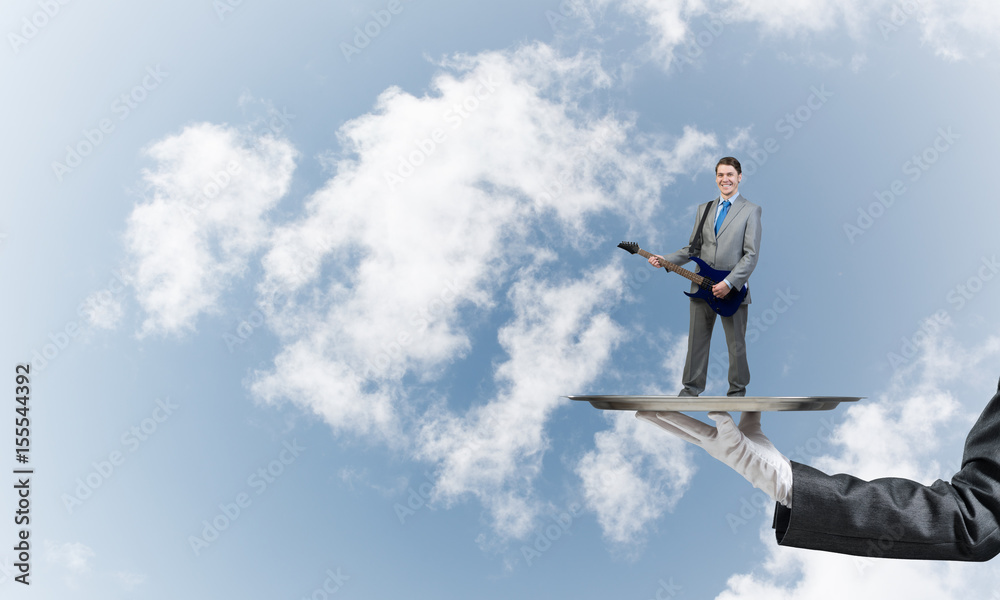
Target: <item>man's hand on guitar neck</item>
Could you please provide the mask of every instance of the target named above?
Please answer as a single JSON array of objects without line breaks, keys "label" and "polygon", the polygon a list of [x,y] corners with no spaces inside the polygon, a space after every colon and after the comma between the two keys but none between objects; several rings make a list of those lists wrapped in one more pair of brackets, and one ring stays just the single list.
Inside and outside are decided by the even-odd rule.
[{"label": "man's hand on guitar neck", "polygon": [[655,255],[651,255],[648,259],[649,264],[650,264],[656,268],[661,268],[666,261],[663,256]]}]

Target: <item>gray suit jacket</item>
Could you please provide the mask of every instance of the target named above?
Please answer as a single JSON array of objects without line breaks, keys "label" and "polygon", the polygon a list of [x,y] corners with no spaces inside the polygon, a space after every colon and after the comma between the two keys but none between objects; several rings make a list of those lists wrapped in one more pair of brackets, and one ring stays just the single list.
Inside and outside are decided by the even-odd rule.
[{"label": "gray suit jacket", "polygon": [[[752,203],[739,193],[734,199],[717,235],[714,229],[715,222],[714,218],[719,199],[717,198],[698,207],[695,223],[688,244],[677,252],[663,256],[666,260],[679,266],[689,262],[691,245],[694,241],[698,226],[706,210],[711,211],[705,222],[702,234],[702,248],[699,257],[714,268],[731,272],[727,279],[737,291],[747,282],[757,263],[761,234],[761,207]],[[751,303],[749,289],[744,303]],[[697,285],[692,283],[691,292],[697,291]]]},{"label": "gray suit jacket", "polygon": [[928,486],[904,479],[886,478],[867,482],[848,475],[826,475],[813,468],[793,462],[792,510],[777,504],[773,523],[778,544],[862,556],[915,559],[986,561],[1000,553],[1000,387],[989,403],[967,437],[961,470],[948,483],[940,480]]}]

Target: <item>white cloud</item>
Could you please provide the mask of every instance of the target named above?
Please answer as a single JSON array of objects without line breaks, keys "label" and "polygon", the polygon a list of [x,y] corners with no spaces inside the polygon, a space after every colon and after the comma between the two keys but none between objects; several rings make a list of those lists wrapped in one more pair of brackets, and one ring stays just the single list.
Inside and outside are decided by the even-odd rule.
[{"label": "white cloud", "polygon": [[[272,374],[261,374],[253,389],[264,399],[292,398],[326,416],[336,428],[392,433],[405,375],[433,378],[472,349],[462,311],[494,309],[498,294],[520,266],[551,260],[551,252],[533,240],[545,223],[547,240],[584,248],[593,243],[584,222],[598,213],[618,213],[640,223],[658,205],[658,191],[676,171],[661,162],[670,149],[642,153],[627,150],[631,122],[580,113],[565,97],[574,86],[584,90],[611,84],[594,56],[563,57],[540,44],[510,53],[491,53],[454,59],[433,82],[434,95],[416,98],[394,88],[380,95],[375,111],[345,124],[339,135],[351,155],[337,164],[337,175],[308,200],[305,217],[275,231],[273,247],[264,259],[265,277],[260,293],[266,303],[279,294],[272,325],[288,342]],[[676,156],[688,163],[712,142],[701,133],[690,129],[676,143]]]},{"label": "white cloud", "polygon": [[69,542],[59,543],[46,540],[44,544],[43,556],[46,563],[54,567],[53,571],[60,575],[64,583],[71,589],[79,593],[83,584],[95,585],[105,581],[112,581],[115,587],[128,591],[133,591],[146,581],[146,575],[127,571],[108,572],[94,572],[93,563],[96,557],[95,551],[87,545],[77,542]]},{"label": "white cloud", "polygon": [[[995,350],[991,351],[991,343],[968,351],[939,329],[918,343],[920,353],[913,363],[895,373],[887,391],[874,399],[870,399],[847,408],[844,422],[835,430],[832,441],[842,446],[841,455],[824,457],[814,465],[830,472],[848,472],[865,479],[891,475],[932,482],[936,477],[949,477],[958,467],[960,455],[951,456],[946,470],[935,460],[942,449],[942,441],[954,441],[941,436],[950,426],[965,430],[972,424],[962,421],[961,405],[950,389]],[[934,411],[928,411],[927,406],[934,406]]]},{"label": "white cloud", "polygon": [[950,59],[976,58],[995,49],[1000,31],[1000,4],[986,0],[965,0],[957,2],[949,0],[919,0],[919,8],[914,15],[921,28],[923,42],[934,49],[939,56]]},{"label": "white cloud", "polygon": [[541,469],[541,459],[549,444],[544,430],[553,410],[566,403],[560,396],[593,380],[610,358],[610,352],[624,335],[622,329],[603,312],[620,298],[623,272],[609,266],[576,280],[554,285],[539,279],[522,279],[510,291],[515,317],[499,331],[499,342],[510,358],[494,369],[499,391],[496,398],[462,416],[446,411],[428,413],[418,442],[420,457],[439,463],[434,499],[450,502],[472,493],[492,512],[495,530],[506,537],[522,537],[528,534],[540,507],[532,496],[531,485]]},{"label": "white cloud", "polygon": [[[607,0],[590,0],[595,7],[604,8],[614,6],[645,28],[649,41],[642,52],[667,69],[679,61],[697,61],[705,48],[713,43],[732,24],[746,23],[758,27],[761,33],[768,36],[809,40],[817,34],[843,31],[858,44],[884,43],[909,28],[919,32],[922,42],[938,56],[951,60],[979,57],[996,49],[1000,24],[1000,4],[986,0],[880,0],[864,2],[857,0],[631,0],[612,4]],[[822,63],[829,67],[841,64],[841,59],[805,50],[799,59],[811,64]],[[851,69],[859,68],[858,54],[850,59]]]},{"label": "white cloud", "polygon": [[727,150],[731,151],[738,150],[742,151],[754,145],[755,144],[754,139],[751,133],[753,127],[744,127],[736,130],[731,138],[727,139],[725,143]]},{"label": "white cloud", "polygon": [[102,290],[92,294],[85,299],[82,305],[83,315],[91,326],[101,329],[112,329],[116,328],[124,313],[121,300],[109,290]]},{"label": "white cloud", "polygon": [[268,135],[257,137],[244,136],[234,129],[210,124],[188,126],[180,133],[157,142],[146,151],[157,165],[144,173],[149,198],[136,206],[129,218],[126,239],[132,263],[130,270],[138,301],[148,314],[139,334],[177,334],[192,330],[199,314],[214,309],[223,290],[246,270],[248,257],[266,240],[267,226],[264,216],[288,190],[295,152],[287,143]]},{"label": "white cloud", "polygon": [[65,585],[71,589],[77,590],[83,581],[88,580],[92,577],[92,562],[96,554],[91,548],[81,543],[57,543],[47,540],[44,544],[43,556],[46,562],[54,567],[54,572],[58,573]]},{"label": "white cloud", "polygon": [[671,344],[666,352],[661,366],[666,375],[664,378],[667,383],[667,389],[672,391],[679,391],[683,386],[683,372],[686,361],[687,351],[688,336],[685,334],[678,336],[668,336],[667,342]]},{"label": "white cloud", "polygon": [[[947,479],[959,468],[964,434],[994,388],[990,385],[982,389],[979,373],[985,364],[995,364],[1000,354],[1000,340],[994,338],[966,350],[941,331],[921,342],[917,361],[896,373],[886,393],[850,407],[843,422],[836,429],[831,439],[842,451],[811,462],[814,466],[830,473],[847,472],[865,479],[889,476],[901,476],[928,483],[938,478]],[[765,562],[751,573],[733,575],[727,582],[728,589],[718,596],[718,600],[733,600],[866,597],[898,597],[911,599],[988,598],[993,591],[1000,566],[922,561],[884,560],[778,547],[769,520],[762,524],[761,541],[767,555]],[[957,397],[970,395],[964,408]]]},{"label": "white cloud", "polygon": [[853,73],[858,73],[863,69],[867,63],[868,59],[867,54],[858,52],[854,54],[851,59],[850,63],[850,67]]},{"label": "white cloud", "polygon": [[64,568],[72,574],[77,575],[88,573],[91,569],[90,561],[95,557],[95,552],[87,546],[81,543],[65,543],[59,544],[46,540],[45,547],[45,558],[48,563]]},{"label": "white cloud", "polygon": [[[576,464],[575,471],[580,478],[586,507],[595,513],[605,538],[618,550],[633,557],[640,551],[648,533],[654,529],[654,523],[668,510],[672,510],[686,489],[695,470],[690,450],[678,439],[643,425],[632,412],[614,412],[602,415],[611,423],[608,429],[594,434],[594,449],[585,453]],[[680,389],[687,347],[687,335],[677,335],[661,330],[657,337],[647,336],[652,355],[664,357],[650,366],[650,371],[641,375],[640,380],[624,385],[635,386],[639,393],[651,395],[676,393]],[[633,338],[644,336],[640,330]]]},{"label": "white cloud", "polygon": [[718,3],[728,20],[758,23],[765,33],[778,34],[788,36],[799,36],[844,27],[853,35],[860,34],[862,26],[867,20],[869,11],[877,12],[883,2],[862,2],[858,0],[729,0]]},{"label": "white cloud", "polygon": [[[332,176],[306,200],[302,214],[281,225],[268,223],[267,213],[288,190],[297,151],[270,135],[249,136],[229,127],[201,123],[154,144],[148,152],[157,165],[144,175],[151,192],[129,218],[127,238],[132,265],[131,282],[146,316],[140,335],[192,332],[199,315],[216,310],[226,289],[248,269],[255,252],[263,250],[257,300],[280,344],[272,368],[256,372],[249,385],[256,399],[272,403],[290,401],[321,417],[335,431],[381,442],[435,465],[435,501],[449,503],[472,497],[484,504],[501,539],[525,536],[543,507],[532,488],[548,445],[545,428],[562,395],[598,377],[624,332],[607,314],[623,298],[624,276],[619,261],[599,255],[580,276],[554,248],[578,261],[603,240],[591,226],[594,218],[618,218],[653,236],[650,217],[658,208],[662,189],[678,175],[710,165],[716,136],[688,126],[677,137],[637,135],[629,116],[581,109],[588,94],[616,85],[594,53],[563,56],[542,43],[510,50],[444,59],[425,96],[415,96],[393,86],[380,94],[372,111],[348,122],[339,129],[340,153],[331,163]],[[491,391],[482,405],[467,397],[449,401],[439,387],[477,349],[474,334],[487,317],[504,323],[487,347],[500,342]],[[94,319],[117,320],[113,307],[95,302]],[[655,503],[669,497],[656,491]]]},{"label": "white cloud", "polygon": [[691,20],[705,14],[708,9],[707,3],[702,0],[627,0],[620,2],[613,2],[609,0],[591,0],[594,6],[603,10],[611,6],[630,16],[643,25],[650,38],[649,43],[641,50],[648,58],[660,62],[665,69],[670,67],[676,59],[675,51],[679,46],[687,44],[694,48],[693,53],[697,51],[697,41],[692,39]]},{"label": "white cloud", "polygon": [[120,587],[126,591],[133,591],[146,581],[146,577],[145,575],[124,571],[119,571],[114,574],[114,578],[118,581]]},{"label": "white cloud", "polygon": [[996,578],[1000,571],[997,567],[980,564],[964,564],[918,561],[882,560],[782,548],[775,546],[773,532],[767,524],[761,534],[761,543],[768,547],[768,555],[763,568],[752,573],[734,575],[727,580],[727,589],[717,596],[715,600],[835,600],[845,598],[903,598],[915,600],[963,600],[967,598],[991,598]]},{"label": "white cloud", "polygon": [[612,422],[612,428],[595,434],[595,449],[586,453],[578,463],[576,471],[582,480],[586,506],[595,513],[606,538],[617,546],[636,552],[649,530],[649,524],[659,518],[665,511],[673,508],[684,492],[694,472],[694,468],[688,451],[681,440],[644,426],[634,416],[634,412],[615,412],[605,417]]},{"label": "white cloud", "polygon": [[[330,180],[308,199],[302,218],[275,229],[258,294],[283,345],[271,370],[257,373],[252,392],[266,402],[292,401],[322,417],[335,431],[379,438],[437,465],[436,500],[447,502],[475,495],[488,509],[501,536],[524,536],[539,508],[530,487],[547,445],[544,430],[560,395],[596,377],[621,332],[606,314],[622,283],[620,267],[591,268],[592,275],[567,279],[552,245],[578,256],[597,243],[587,221],[597,216],[618,215],[633,223],[645,223],[658,205],[660,190],[684,170],[705,165],[716,138],[689,127],[676,139],[633,138],[631,121],[581,110],[578,102],[590,92],[614,84],[594,55],[561,56],[543,44],[446,60],[426,96],[416,97],[394,87],[383,92],[372,112],[346,123],[339,132],[343,153]],[[513,316],[499,331],[499,342],[508,359],[495,370],[496,395],[487,404],[465,411],[446,411],[442,400],[425,413],[428,397],[441,397],[434,386],[475,350],[470,331],[487,314],[507,315]]]},{"label": "white cloud", "polygon": [[735,20],[759,24],[765,33],[786,36],[794,36],[843,28],[856,39],[870,38],[878,42],[889,41],[907,27],[919,28],[923,43],[931,48],[935,54],[947,59],[964,59],[983,55],[988,51],[995,51],[1000,27],[1000,4],[983,0],[883,0],[863,2],[859,0],[799,0],[790,2],[782,0],[729,0],[724,3],[726,14]]}]

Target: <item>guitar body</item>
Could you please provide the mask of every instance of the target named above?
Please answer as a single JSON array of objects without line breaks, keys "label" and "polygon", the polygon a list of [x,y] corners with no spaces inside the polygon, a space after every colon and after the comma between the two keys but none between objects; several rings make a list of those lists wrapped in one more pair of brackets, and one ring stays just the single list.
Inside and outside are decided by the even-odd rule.
[{"label": "guitar body", "polygon": [[[707,302],[712,310],[721,316],[728,317],[733,315],[743,302],[748,292],[748,287],[744,284],[740,290],[730,290],[729,294],[722,298],[716,298],[711,291],[712,286],[726,278],[731,272],[718,270],[708,266],[701,258],[692,255],[689,259],[694,261],[698,266],[697,274],[668,262],[660,267],[674,272],[697,284],[698,288],[694,293],[684,293],[689,297],[701,299]],[[652,256],[649,252],[643,250],[634,242],[627,242],[623,241],[617,246],[632,254],[637,254],[648,259]]]},{"label": "guitar body", "polygon": [[[745,284],[740,290],[731,289],[728,295],[722,298],[716,298],[711,291],[711,286],[705,287],[703,286],[693,293],[684,292],[687,296],[701,299],[707,302],[712,310],[721,316],[726,317],[732,316],[738,309],[746,297],[748,289]],[[706,279],[716,283],[720,282],[728,276],[729,272],[715,269],[707,265],[702,259],[693,256],[689,257],[698,265],[698,274]]]}]

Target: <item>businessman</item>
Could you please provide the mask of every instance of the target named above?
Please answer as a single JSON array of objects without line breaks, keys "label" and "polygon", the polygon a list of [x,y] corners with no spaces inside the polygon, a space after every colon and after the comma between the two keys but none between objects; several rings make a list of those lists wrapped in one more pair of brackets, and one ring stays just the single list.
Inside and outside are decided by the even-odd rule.
[{"label": "businessman", "polygon": [[[712,293],[722,299],[733,289],[740,290],[747,282],[757,263],[761,234],[761,207],[752,203],[739,193],[739,185],[742,178],[741,164],[734,157],[724,157],[716,164],[716,182],[721,196],[698,207],[695,223],[688,245],[675,253],[663,256],[653,255],[647,260],[658,269],[665,261],[680,266],[689,261],[692,255],[700,257],[712,268],[731,272],[724,280],[713,286]],[[697,396],[703,392],[706,386],[711,338],[717,315],[703,299],[691,298],[688,344],[681,396]],[[728,396],[745,396],[750,377],[745,341],[750,296],[749,290],[743,303],[731,317],[721,317],[727,343],[729,359],[728,381]],[[692,293],[698,290],[697,284],[692,284]]]},{"label": "businessman", "polygon": [[791,461],[781,454],[761,431],[759,411],[743,413],[738,427],[727,412],[708,413],[716,428],[677,412],[637,412],[636,416],[701,447],[732,468],[776,501],[773,525],[779,545],[856,555],[888,558],[987,561],[1000,553],[1000,382],[996,391],[966,439],[961,469],[947,482],[939,480],[928,486],[903,478],[887,478],[865,481],[847,474],[827,475],[811,467]]}]

